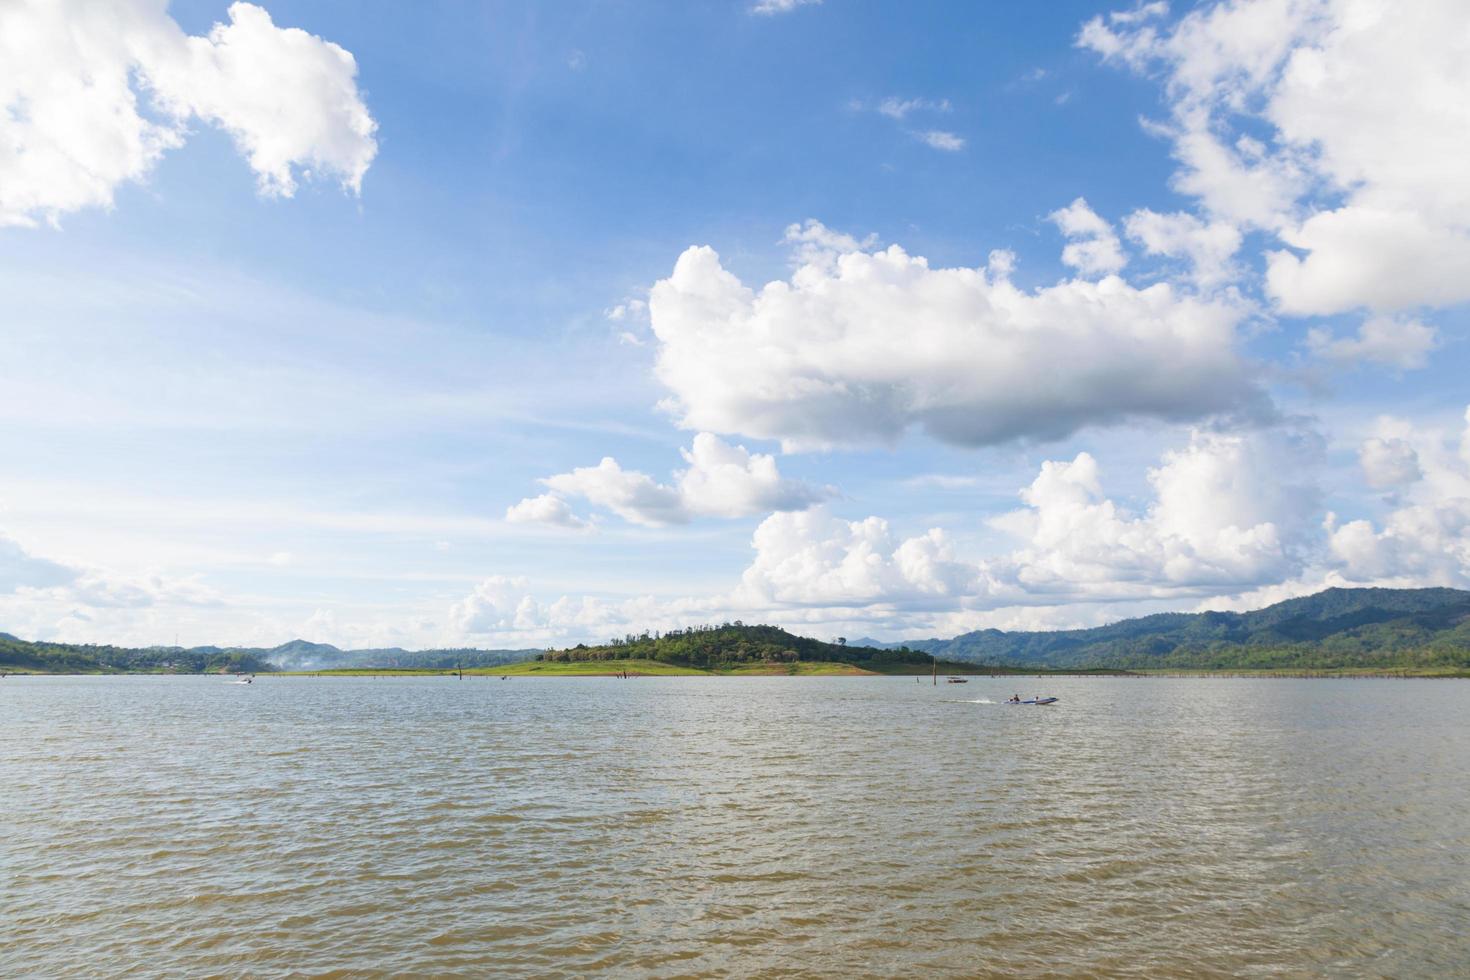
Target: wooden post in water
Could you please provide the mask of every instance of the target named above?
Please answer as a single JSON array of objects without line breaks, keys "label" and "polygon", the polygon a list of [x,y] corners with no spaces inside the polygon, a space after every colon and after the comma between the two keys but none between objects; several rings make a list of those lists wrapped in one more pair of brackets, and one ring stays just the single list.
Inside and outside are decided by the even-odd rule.
[{"label": "wooden post in water", "polygon": [[937,655],[931,653],[931,664],[933,681],[933,685],[937,687]]}]

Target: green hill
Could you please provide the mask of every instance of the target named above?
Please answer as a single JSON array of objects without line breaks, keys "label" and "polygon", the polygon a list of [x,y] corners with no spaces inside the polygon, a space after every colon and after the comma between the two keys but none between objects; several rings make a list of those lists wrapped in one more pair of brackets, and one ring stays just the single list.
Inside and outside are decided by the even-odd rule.
[{"label": "green hill", "polygon": [[950,659],[974,662],[1066,668],[1106,666],[1128,669],[1237,669],[1470,668],[1470,592],[1445,588],[1409,589],[1333,589],[1250,612],[1167,613],[1127,620],[1091,629],[1036,632],[977,631],[946,640],[907,641],[908,647]]},{"label": "green hill", "polygon": [[[607,661],[644,660],[681,667],[715,669],[754,664],[840,663],[885,673],[921,664],[927,671],[931,662],[930,655],[902,647],[848,646],[844,640],[830,642],[799,636],[775,626],[737,623],[703,626],[661,633],[632,634],[603,645],[582,645],[537,655],[536,660],[547,663],[569,663]],[[973,665],[948,665],[957,668]]]}]

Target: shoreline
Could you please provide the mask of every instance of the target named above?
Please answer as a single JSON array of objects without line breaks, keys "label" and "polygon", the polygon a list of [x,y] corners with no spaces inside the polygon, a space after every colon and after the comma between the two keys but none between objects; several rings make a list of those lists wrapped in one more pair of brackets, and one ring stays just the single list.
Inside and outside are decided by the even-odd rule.
[{"label": "shoreline", "polygon": [[[1254,671],[1220,670],[1167,671],[1168,670],[1055,671],[1019,670],[1002,673],[968,672],[962,676],[991,679],[1076,677],[1081,678],[1178,679],[1250,679],[1375,680],[1470,679],[1470,670],[1408,670],[1352,671],[1269,669]],[[629,679],[665,677],[848,677],[859,678],[928,677],[926,673],[879,672],[860,670],[839,670],[791,672],[780,670],[719,671],[692,669],[671,669],[656,673],[628,671]],[[458,672],[452,670],[388,669],[346,669],[321,671],[281,672],[256,677],[370,677],[374,678],[456,676]],[[616,678],[624,675],[617,671],[501,672],[466,669],[464,677],[547,678]]]},{"label": "shoreline", "polygon": [[[430,677],[501,678],[542,677],[626,677],[630,679],[658,677],[930,677],[930,664],[887,664],[879,671],[848,663],[824,661],[800,661],[793,663],[753,663],[730,668],[696,668],[645,660],[631,661],[538,662],[534,661],[488,667],[434,668],[360,667],[259,672],[252,675],[258,680],[276,677],[365,677],[369,678]],[[1307,668],[1131,668],[1053,669],[949,664],[940,664],[940,675],[973,678],[1018,678],[1093,677],[1201,679],[1470,679],[1470,668],[1445,667]],[[85,677],[110,676],[232,678],[234,673],[191,673],[168,671],[110,671],[58,672],[0,667],[11,678],[31,676]]]}]

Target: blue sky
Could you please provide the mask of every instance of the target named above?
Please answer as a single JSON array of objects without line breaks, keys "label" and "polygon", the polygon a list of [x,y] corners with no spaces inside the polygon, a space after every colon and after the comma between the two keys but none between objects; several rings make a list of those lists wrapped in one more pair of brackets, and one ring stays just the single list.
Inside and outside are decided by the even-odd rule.
[{"label": "blue sky", "polygon": [[1426,2],[1388,29],[1335,2],[1180,6],[808,3],[763,13],[748,3],[118,4],[123,30],[86,8],[20,6],[0,17],[0,42],[41,52],[0,69],[0,336],[0,414],[0,630],[84,641],[274,643],[299,635],[345,644],[536,646],[739,615],[819,635],[944,636],[973,628],[1078,626],[1165,608],[1250,607],[1331,584],[1466,584],[1470,542],[1464,339],[1470,188],[1452,161],[1470,141],[1456,5]]}]

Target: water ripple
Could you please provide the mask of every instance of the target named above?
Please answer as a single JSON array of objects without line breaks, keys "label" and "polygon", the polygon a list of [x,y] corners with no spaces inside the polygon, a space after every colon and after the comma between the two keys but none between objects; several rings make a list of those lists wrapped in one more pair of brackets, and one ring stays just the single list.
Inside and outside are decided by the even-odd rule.
[{"label": "water ripple", "polygon": [[6,921],[0,976],[246,975],[267,977],[486,976],[1156,976],[1463,975],[1470,973],[1470,820],[1470,685],[1436,682],[1067,679],[1046,682],[1063,700],[1055,710],[1007,707],[1002,682],[977,679],[964,701],[900,679],[801,678],[520,680],[494,685],[431,679],[262,679],[248,688],[192,678],[10,678],[0,688],[0,886]]}]

